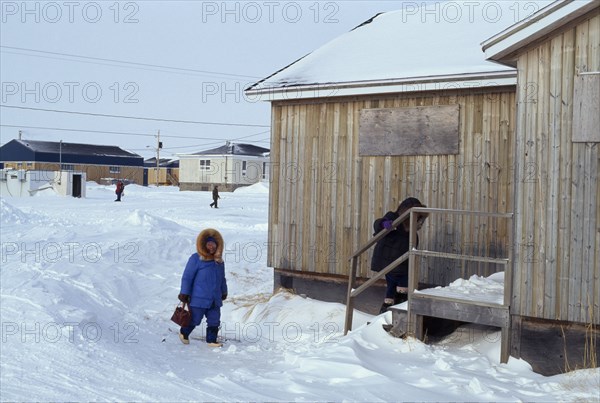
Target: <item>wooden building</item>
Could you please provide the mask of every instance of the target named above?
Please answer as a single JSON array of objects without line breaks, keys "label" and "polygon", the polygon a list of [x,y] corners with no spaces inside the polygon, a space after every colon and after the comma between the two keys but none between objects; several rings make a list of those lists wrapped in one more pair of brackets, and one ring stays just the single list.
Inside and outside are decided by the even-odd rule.
[{"label": "wooden building", "polygon": [[[538,150],[534,138],[519,137],[519,129],[526,125],[535,130],[537,122],[519,107],[532,94],[517,90],[517,72],[512,66],[486,61],[479,43],[517,22],[512,2],[495,2],[505,12],[493,22],[463,8],[463,20],[443,18],[428,24],[432,9],[407,14],[400,11],[377,15],[368,21],[247,89],[247,94],[272,102],[272,128],[268,264],[275,269],[275,287],[283,286],[318,299],[345,302],[350,263],[348,258],[373,235],[372,221],[395,208],[405,197],[416,197],[429,207],[497,213],[516,213],[516,225],[507,219],[432,214],[421,231],[419,248],[434,251],[502,258],[513,255],[515,272],[511,316],[545,310],[548,319],[564,309],[580,310],[574,319],[583,320],[589,310],[579,307],[561,308],[557,294],[569,289],[543,271],[543,264],[527,260],[529,255],[538,260],[542,253],[565,263],[563,254],[580,256],[587,264],[578,276],[595,284],[592,301],[599,301],[597,224],[589,222],[585,214],[597,215],[597,183],[597,174],[580,167],[578,179],[569,175],[557,180],[549,165],[533,165],[537,162],[564,161],[550,139]],[[505,268],[489,263],[468,263],[432,257],[419,259],[419,282],[441,286],[474,274],[486,276]],[[578,203],[582,210],[545,209],[544,201],[532,197],[573,180],[573,192],[587,185],[588,193]],[[358,297],[357,306],[374,313],[383,299],[383,290],[372,289]],[[577,154],[577,163],[598,167],[597,152],[583,146]],[[573,245],[562,223],[577,216],[580,246]],[[370,254],[362,256],[358,269],[359,283],[370,278]],[[562,248],[552,248],[546,226],[550,221],[563,238]],[[483,7],[481,3],[452,2],[455,7]],[[565,195],[554,192],[554,202],[557,208]],[[548,2],[533,3],[542,14]],[[581,279],[568,285],[573,296]],[[597,57],[597,46],[584,51]],[[527,90],[528,80],[519,84]],[[544,308],[544,300],[554,308]]]},{"label": "wooden building", "polygon": [[[276,283],[313,297],[336,301],[345,301],[350,256],[373,235],[373,220],[395,209],[405,197],[417,197],[429,207],[496,212],[513,212],[512,192],[514,169],[515,94],[516,74],[513,68],[485,61],[479,42],[513,21],[491,25],[482,19],[424,24],[419,14],[406,15],[399,11],[379,15],[249,88],[247,93],[272,101],[271,173],[268,264],[275,268]],[[501,220],[471,220],[465,217],[435,217],[429,219],[421,234],[421,245],[431,250],[505,256],[509,247],[509,223]],[[458,278],[475,274],[488,275],[500,268],[489,265],[474,266],[430,258],[423,266],[421,283],[445,285]],[[374,289],[359,298],[358,306],[375,313],[381,305],[383,290]],[[370,277],[370,254],[361,259],[358,275],[361,282]],[[433,144],[441,145],[436,151],[428,148]],[[394,45],[400,48],[395,52],[389,52]]]},{"label": "wooden building", "polygon": [[560,362],[560,355],[568,353],[576,358],[584,351],[570,351],[573,346],[583,348],[586,336],[599,335],[591,328],[600,324],[600,10],[599,1],[558,1],[530,18],[483,42],[483,48],[488,59],[518,68],[516,132],[514,147],[516,170],[528,174],[514,181],[514,249],[515,253],[513,291],[511,303],[512,331],[512,355],[539,364],[550,359]]},{"label": "wooden building", "polygon": [[30,171],[70,171],[85,172],[86,180],[106,184],[121,179],[129,183],[143,184],[143,157],[115,146],[29,140],[23,140],[13,139],[0,147],[0,159],[7,168]]},{"label": "wooden building", "polygon": [[146,186],[150,185],[169,186],[179,186],[179,159],[160,158],[158,167],[156,163],[156,157],[155,157],[144,160],[144,178],[143,185]]},{"label": "wooden building", "polygon": [[180,162],[180,190],[188,190],[205,191],[212,190],[216,184],[220,191],[233,191],[239,187],[251,185],[268,179],[269,167],[269,149],[249,144],[228,142],[223,146],[190,154],[179,154]]}]

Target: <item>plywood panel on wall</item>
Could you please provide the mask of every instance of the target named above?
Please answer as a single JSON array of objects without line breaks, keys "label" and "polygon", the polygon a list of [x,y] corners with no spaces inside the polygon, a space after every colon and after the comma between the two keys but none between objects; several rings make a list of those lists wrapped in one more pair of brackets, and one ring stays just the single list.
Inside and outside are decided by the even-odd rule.
[{"label": "plywood panel on wall", "polygon": [[360,112],[359,145],[359,156],[427,155],[458,154],[459,150],[459,105],[453,105],[419,106],[415,107],[364,109]]}]

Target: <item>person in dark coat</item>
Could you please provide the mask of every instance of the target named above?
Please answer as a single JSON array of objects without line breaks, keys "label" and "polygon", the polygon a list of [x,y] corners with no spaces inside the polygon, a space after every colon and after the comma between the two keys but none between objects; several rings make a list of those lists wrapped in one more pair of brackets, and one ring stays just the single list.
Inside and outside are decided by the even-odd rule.
[{"label": "person in dark coat", "polygon": [[120,180],[119,180],[116,185],[116,189],[115,192],[117,196],[117,198],[115,201],[115,202],[119,202],[121,201],[121,197],[123,193],[124,189],[124,183]]},{"label": "person in dark coat", "polygon": [[222,346],[216,341],[220,324],[221,308],[228,292],[224,264],[222,257],[224,246],[223,238],[217,230],[209,228],[201,231],[196,240],[196,246],[197,252],[190,256],[185,268],[181,281],[181,288],[178,297],[180,301],[189,304],[192,318],[188,327],[181,327],[179,337],[184,344],[189,344],[189,335],[201,322],[205,316],[207,323],[206,341],[209,346],[216,347]]},{"label": "person in dark coat", "polygon": [[214,205],[215,208],[218,208],[218,199],[220,199],[220,197],[218,191],[218,186],[215,185],[213,190],[212,193],[213,203],[210,204],[211,209]]},{"label": "person in dark coat", "polygon": [[[376,243],[372,257],[371,264],[371,270],[379,272],[391,263],[400,257],[409,250],[409,240],[410,220],[408,217],[404,222],[397,227]],[[403,302],[407,298],[405,292],[401,293],[408,285],[408,260],[406,260],[390,272],[386,274],[386,292],[384,302],[379,313],[385,312],[391,306]],[[374,235],[385,229],[391,228],[393,222],[401,215],[412,207],[426,207],[417,198],[409,197],[402,202],[398,207],[396,211],[389,211],[382,217],[374,221]],[[426,214],[417,214],[417,231],[421,228],[427,216]],[[418,236],[417,236],[415,248],[418,244]]]}]

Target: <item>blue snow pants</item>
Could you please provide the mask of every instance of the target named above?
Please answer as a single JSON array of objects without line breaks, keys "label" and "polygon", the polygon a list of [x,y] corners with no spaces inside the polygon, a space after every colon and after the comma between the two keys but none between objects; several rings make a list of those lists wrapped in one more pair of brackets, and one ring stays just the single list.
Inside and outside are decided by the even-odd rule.
[{"label": "blue snow pants", "polygon": [[210,308],[204,308],[191,306],[189,307],[191,312],[192,317],[189,326],[181,328],[180,332],[185,336],[189,336],[196,326],[200,325],[203,318],[206,317],[208,327],[220,327],[220,307],[216,307],[214,303],[213,303]]}]

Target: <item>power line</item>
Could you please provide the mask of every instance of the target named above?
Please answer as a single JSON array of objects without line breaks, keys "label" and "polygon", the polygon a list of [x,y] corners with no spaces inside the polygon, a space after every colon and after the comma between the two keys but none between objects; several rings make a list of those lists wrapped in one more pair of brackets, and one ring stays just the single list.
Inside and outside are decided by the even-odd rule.
[{"label": "power line", "polygon": [[[270,133],[270,130],[265,130],[260,132],[248,135],[229,139],[231,141],[235,141],[245,139],[267,133]],[[170,133],[178,135],[180,134],[176,133],[175,133],[170,130],[166,130],[163,132],[168,133]]]},{"label": "power line", "polygon": [[[137,133],[131,132],[103,131],[98,130],[80,129],[68,128],[46,127],[37,126],[15,125],[0,124],[0,127],[20,128],[58,131],[77,132],[94,133],[107,134],[124,135],[133,136],[156,137],[156,134]],[[225,139],[218,139],[206,137],[191,136],[175,135],[163,135],[161,132],[161,137],[168,138],[184,139],[203,140],[219,140],[221,143]],[[266,132],[262,132],[255,134],[248,136],[248,137],[264,133]]]},{"label": "power line", "polygon": [[156,68],[146,68],[134,66],[120,66],[113,64],[107,63],[93,62],[95,61],[75,60],[69,59],[62,57],[56,57],[40,55],[35,55],[16,52],[8,51],[4,51],[0,50],[3,53],[13,54],[17,55],[26,56],[30,56],[54,60],[58,60],[73,61],[79,63],[90,64],[123,68],[138,70],[152,71],[164,73],[197,77],[202,76],[217,79],[233,81],[238,81],[241,79],[234,77],[224,77],[216,75],[207,74],[193,73],[181,71],[173,71],[163,70]]},{"label": "power line", "polygon": [[104,134],[109,134],[126,135],[137,136],[156,137],[152,134],[139,133],[125,132],[105,131],[82,129],[61,128],[47,127],[32,126],[18,125],[14,125],[0,124],[0,127],[21,128],[35,129],[48,130],[58,131],[79,132],[99,133]]},{"label": "power line", "polygon": [[232,140],[239,140],[244,139],[255,136],[270,132],[270,130],[266,130],[255,134],[245,136],[236,138]]},{"label": "power line", "polygon": [[250,124],[217,122],[197,121],[155,118],[131,116],[119,115],[115,115],[94,113],[73,111],[57,110],[40,108],[24,107],[9,105],[0,105],[0,107],[5,108],[40,111],[58,113],[72,114],[81,115],[103,117],[117,118],[128,119],[141,120],[154,121],[175,123],[196,124],[208,125],[227,126],[250,127],[271,127],[268,125]]},{"label": "power line", "polygon": [[[256,80],[260,79],[261,77],[252,76],[235,74],[193,69],[169,66],[135,62],[95,57],[56,52],[45,51],[33,49],[8,46],[0,45],[1,48],[45,54],[78,58],[105,62],[118,63],[136,66],[158,68],[178,71],[223,76],[227,76],[237,78],[244,78]],[[28,55],[26,56],[43,57],[38,55]]]},{"label": "power line", "polygon": [[[224,142],[222,141],[215,141],[217,142],[212,142],[200,144],[184,146],[164,147],[163,146],[163,150],[183,149],[188,148],[205,147],[218,144],[222,144]],[[262,140],[252,140],[246,141],[249,143],[263,143],[270,142],[270,139],[264,139]],[[236,140],[231,140],[234,141]]]}]

